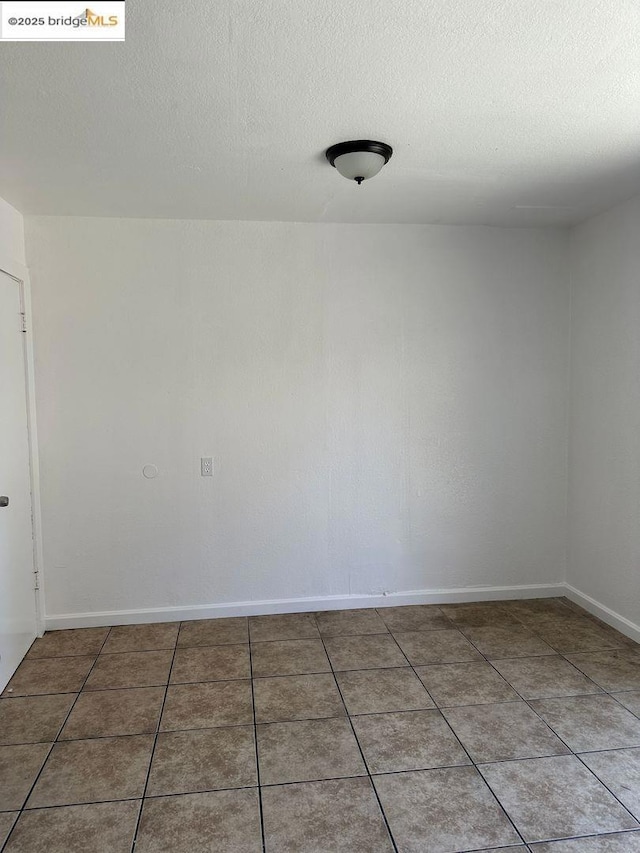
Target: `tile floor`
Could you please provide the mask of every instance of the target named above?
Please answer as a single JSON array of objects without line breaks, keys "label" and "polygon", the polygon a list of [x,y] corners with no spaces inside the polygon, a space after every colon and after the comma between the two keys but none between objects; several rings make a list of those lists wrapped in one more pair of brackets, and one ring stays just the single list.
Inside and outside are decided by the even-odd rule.
[{"label": "tile floor", "polygon": [[52,632],[36,640],[0,700],[0,848],[7,853],[206,853],[451,853],[506,850],[539,853],[640,853],[640,647],[563,599],[392,608],[213,620]]}]

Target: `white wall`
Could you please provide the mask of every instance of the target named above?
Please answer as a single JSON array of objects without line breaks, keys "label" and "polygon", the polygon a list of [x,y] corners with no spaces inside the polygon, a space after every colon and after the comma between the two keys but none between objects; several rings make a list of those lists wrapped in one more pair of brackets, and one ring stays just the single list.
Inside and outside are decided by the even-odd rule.
[{"label": "white wall", "polygon": [[[54,615],[274,599],[560,582],[565,571],[567,378],[569,309],[565,234],[557,231],[424,226],[378,226],[57,218],[27,220],[27,244],[34,303],[47,614]],[[215,456],[215,478],[199,477],[199,456]],[[145,462],[158,465],[161,475],[149,481],[140,473]]]},{"label": "white wall", "polygon": [[18,274],[15,266],[24,269],[25,265],[25,248],[23,216],[4,200],[0,197],[0,267],[13,274]]},{"label": "white wall", "polygon": [[640,626],[640,196],[574,229],[571,240],[572,314],[570,448],[569,486],[569,557],[567,577],[569,584],[635,624]]}]

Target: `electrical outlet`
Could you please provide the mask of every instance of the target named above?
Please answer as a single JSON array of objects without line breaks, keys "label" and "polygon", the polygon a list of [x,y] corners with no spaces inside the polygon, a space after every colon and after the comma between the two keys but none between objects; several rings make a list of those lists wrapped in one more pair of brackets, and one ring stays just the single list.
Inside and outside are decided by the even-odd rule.
[{"label": "electrical outlet", "polygon": [[206,477],[213,477],[213,461],[212,457],[201,457],[201,476]]}]

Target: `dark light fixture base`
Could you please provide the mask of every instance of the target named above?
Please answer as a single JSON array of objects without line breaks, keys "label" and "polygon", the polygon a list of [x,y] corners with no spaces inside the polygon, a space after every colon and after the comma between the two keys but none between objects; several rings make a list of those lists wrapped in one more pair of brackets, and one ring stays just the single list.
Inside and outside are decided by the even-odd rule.
[{"label": "dark light fixture base", "polygon": [[[378,154],[384,157],[385,165],[393,154],[393,149],[385,143],[377,141],[367,140],[354,140],[335,144],[328,148],[326,152],[326,157],[331,166],[335,166],[335,159],[344,154],[363,151]],[[360,184],[363,179],[354,179]]]}]

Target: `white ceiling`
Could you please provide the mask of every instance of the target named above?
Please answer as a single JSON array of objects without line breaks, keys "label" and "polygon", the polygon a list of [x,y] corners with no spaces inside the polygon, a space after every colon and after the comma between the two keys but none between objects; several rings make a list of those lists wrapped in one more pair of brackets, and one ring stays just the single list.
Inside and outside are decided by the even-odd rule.
[{"label": "white ceiling", "polygon": [[[632,0],[201,0],[127,2],[126,43],[3,43],[0,48],[0,194],[24,213],[179,218],[418,223],[571,224],[640,191],[640,1]],[[327,145],[352,138],[377,138],[394,146],[393,158],[377,177],[360,187],[346,181],[322,159]]]}]

